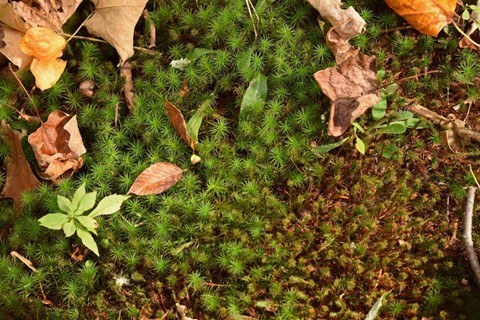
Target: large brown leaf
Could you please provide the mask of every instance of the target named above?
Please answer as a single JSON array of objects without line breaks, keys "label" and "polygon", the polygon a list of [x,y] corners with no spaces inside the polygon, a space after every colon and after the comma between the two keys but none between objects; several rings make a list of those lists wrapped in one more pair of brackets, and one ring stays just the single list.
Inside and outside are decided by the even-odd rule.
[{"label": "large brown leaf", "polygon": [[58,110],[51,113],[45,123],[38,129],[28,137],[28,141],[32,146],[37,160],[40,165],[46,171],[41,175],[46,179],[55,180],[68,171],[74,171],[78,169],[82,166],[83,162],[81,155],[86,152],[77,124],[76,116],[71,116]]},{"label": "large brown leaf", "polygon": [[21,17],[33,27],[45,27],[57,31],[61,31],[63,25],[74,13],[82,1],[83,0],[51,0],[47,1],[41,0],[36,0],[34,5],[29,5],[23,1],[13,1],[11,5],[16,14]]},{"label": "large brown leaf", "polygon": [[148,0],[91,0],[95,5],[95,12],[85,25],[90,33],[103,38],[115,48],[119,55],[122,63],[132,56],[134,53],[133,45],[134,29],[141,15]]},{"label": "large brown leaf", "polygon": [[4,198],[9,198],[13,200],[14,204],[14,209],[18,212],[22,212],[23,206],[21,199],[21,195],[25,192],[35,189],[40,183],[32,171],[23,151],[21,144],[21,139],[25,135],[15,130],[11,129],[9,125],[2,121],[2,135],[5,141],[8,145],[10,149],[10,154],[6,162],[6,182],[0,195]]},{"label": "large brown leaf", "polygon": [[181,179],[183,173],[182,169],[175,165],[165,162],[155,163],[141,173],[134,182],[128,193],[129,194],[143,195],[160,194],[174,185]]},{"label": "large brown leaf", "polygon": [[328,96],[332,101],[328,131],[331,136],[339,136],[345,132],[353,121],[365,113],[365,111],[380,101],[376,80],[376,74],[375,57],[367,56],[360,53],[355,55],[350,56],[336,67],[329,68],[319,71],[314,75],[324,94]]},{"label": "large brown leaf", "polygon": [[424,34],[436,37],[441,30],[448,24],[451,22],[456,8],[457,0],[385,0],[388,6],[405,19],[414,28]]},{"label": "large brown leaf", "polygon": [[180,110],[174,105],[168,101],[165,101],[165,106],[166,112],[173,126],[177,132],[188,145],[194,150],[195,145],[195,141],[191,139],[187,129],[187,125],[185,121],[184,117]]},{"label": "large brown leaf", "polygon": [[21,50],[20,45],[22,39],[23,33],[15,29],[9,27],[5,25],[4,28],[4,36],[3,40],[5,43],[4,47],[0,48],[0,52],[10,61],[15,65],[21,69],[27,67],[32,61],[32,57],[26,54]]}]

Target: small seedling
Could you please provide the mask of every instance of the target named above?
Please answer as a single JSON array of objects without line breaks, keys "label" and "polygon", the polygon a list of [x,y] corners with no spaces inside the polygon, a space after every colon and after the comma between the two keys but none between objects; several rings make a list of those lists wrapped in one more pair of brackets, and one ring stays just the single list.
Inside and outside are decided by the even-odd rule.
[{"label": "small seedling", "polygon": [[84,245],[91,250],[99,257],[99,253],[97,245],[91,233],[97,235],[96,228],[98,228],[98,223],[94,218],[101,215],[110,215],[118,211],[123,203],[130,196],[122,195],[113,195],[103,198],[93,210],[87,215],[83,215],[95,206],[97,191],[86,193],[85,184],[82,184],[75,192],[72,200],[57,194],[57,201],[59,209],[66,213],[51,213],[44,216],[38,220],[42,226],[50,229],[57,230],[63,229],[66,237],[70,237],[76,232]]}]

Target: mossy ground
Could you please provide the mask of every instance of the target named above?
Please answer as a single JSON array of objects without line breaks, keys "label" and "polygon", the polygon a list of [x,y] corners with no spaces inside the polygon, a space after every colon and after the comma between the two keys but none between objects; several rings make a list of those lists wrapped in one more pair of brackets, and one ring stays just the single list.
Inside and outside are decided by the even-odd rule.
[{"label": "mossy ground", "polygon": [[[116,68],[117,56],[108,45],[72,40],[64,57],[68,60],[68,69],[54,89],[32,95],[44,116],[56,108],[76,115],[88,151],[83,169],[56,185],[45,183],[37,190],[24,195],[25,213],[20,217],[13,213],[8,202],[1,202],[0,285],[0,319],[139,319],[141,309],[148,305],[152,311],[151,318],[177,319],[174,310],[176,301],[187,306],[190,315],[199,319],[242,319],[242,315],[260,319],[362,319],[381,294],[389,292],[387,305],[382,310],[380,319],[416,319],[432,316],[436,319],[471,319],[480,317],[475,287],[461,284],[463,278],[473,283],[459,242],[448,245],[453,234],[455,221],[461,221],[466,186],[475,183],[467,167],[479,153],[472,146],[467,153],[455,154],[439,146],[439,131],[426,123],[423,129],[412,129],[401,135],[362,135],[369,146],[366,156],[357,153],[352,140],[329,154],[316,154],[314,146],[334,141],[325,134],[329,103],[312,77],[313,72],[335,64],[317,20],[318,14],[303,0],[268,1],[265,11],[261,13],[256,40],[245,0],[199,2],[159,0],[146,5],[157,28],[158,57],[137,53],[133,59],[137,111],[128,113],[121,94],[122,81]],[[464,101],[478,98],[477,78],[480,66],[477,53],[458,49],[459,35],[452,30],[435,40],[410,29],[397,31],[389,30],[405,23],[380,1],[351,1],[347,3],[354,6],[368,22],[366,33],[353,41],[363,52],[377,55],[380,84],[399,82],[402,87],[389,104],[387,117],[392,120],[405,104],[405,96],[446,115],[452,105],[461,104],[456,116],[465,116],[468,106]],[[40,227],[36,219],[47,213],[57,211],[56,194],[70,196],[82,182],[101,196],[127,192],[137,174],[158,160],[174,163],[187,171],[177,186],[158,196],[131,197],[117,215],[101,219],[98,237],[100,259],[91,254],[76,262],[70,255],[80,244],[58,232]],[[194,166],[189,161],[192,152],[175,132],[165,114],[164,100],[174,102],[188,118],[203,102],[209,105],[196,150],[203,160]],[[267,104],[255,106],[239,117],[240,102],[250,80],[260,71],[268,77]],[[6,105],[14,95],[33,114],[33,109],[15,83],[5,78],[0,85],[1,98],[0,117],[18,128],[35,129],[15,119],[15,113]],[[183,58],[194,48],[214,49],[180,71],[169,66],[170,60]],[[90,100],[77,92],[79,82],[92,79],[98,87]],[[39,271],[34,273],[8,255],[14,249],[32,261]],[[136,46],[148,44],[148,29],[141,21],[137,27]],[[85,5],[68,25],[73,31],[88,14]],[[369,113],[358,122],[367,129],[375,124]],[[115,276],[131,279],[125,287],[116,286]],[[185,80],[191,92],[182,99],[179,93]],[[476,113],[472,105],[470,125],[478,128]],[[405,81],[401,79],[434,70],[441,71]],[[22,78],[28,89],[34,82],[27,74]],[[53,303],[47,306],[42,303],[44,296]],[[2,160],[9,152],[1,147]]]}]

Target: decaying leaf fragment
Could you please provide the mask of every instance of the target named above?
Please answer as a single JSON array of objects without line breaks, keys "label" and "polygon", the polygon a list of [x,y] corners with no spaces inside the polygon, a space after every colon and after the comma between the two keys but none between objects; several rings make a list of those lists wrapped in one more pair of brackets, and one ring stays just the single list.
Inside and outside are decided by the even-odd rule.
[{"label": "decaying leaf fragment", "polygon": [[141,173],[136,179],[128,192],[128,194],[144,195],[159,194],[165,191],[176,184],[181,178],[183,174],[182,169],[175,165],[165,162],[160,162],[152,165]]},{"label": "decaying leaf fragment", "polygon": [[[332,26],[339,26],[336,31],[342,39],[347,40],[362,33],[365,26],[365,22],[357,11],[353,7],[349,7],[346,9],[342,9],[342,4],[341,0],[308,0],[309,3],[319,12],[322,17],[330,22]],[[348,23],[344,22],[348,21]]]},{"label": "decaying leaf fragment", "polygon": [[121,64],[134,54],[133,44],[134,30],[135,26],[141,15],[148,0],[92,0],[96,8],[94,13],[90,19],[85,23],[89,33],[103,38],[114,47],[120,56]]},{"label": "decaying leaf fragment", "polygon": [[337,66],[318,71],[314,76],[323,91],[332,101],[328,131],[331,136],[339,136],[345,132],[353,121],[362,115],[367,110],[381,100],[378,93],[378,89],[376,83],[376,74],[375,57],[367,56],[360,53],[351,56]]},{"label": "decaying leaf fragment", "polygon": [[453,17],[457,3],[457,0],[385,0],[388,6],[405,19],[415,29],[424,34],[436,37],[441,30],[447,25],[452,22]]},{"label": "decaying leaf fragment", "polygon": [[184,117],[180,110],[174,105],[168,101],[165,101],[165,107],[166,113],[170,120],[173,126],[177,132],[188,145],[193,149],[195,144],[192,140],[187,130],[187,125],[185,121]]},{"label": "decaying leaf fragment", "polygon": [[46,179],[56,180],[69,170],[74,171],[80,169],[83,163],[82,155],[86,152],[77,124],[76,116],[71,116],[58,110],[51,113],[46,122],[41,125],[36,131],[29,135],[28,140],[34,151],[36,159],[40,165],[46,171],[41,175]]},{"label": "decaying leaf fragment", "polygon": [[127,62],[125,62],[120,68],[120,74],[124,79],[124,83],[122,87],[123,93],[124,93],[125,101],[130,112],[134,112],[135,107],[134,98],[134,87],[132,75],[132,68],[131,63]]},{"label": "decaying leaf fragment", "polygon": [[6,162],[6,182],[0,195],[2,197],[12,199],[14,203],[14,208],[18,213],[22,212],[23,206],[21,199],[21,195],[25,192],[35,189],[40,183],[32,171],[23,151],[21,144],[21,139],[25,135],[15,130],[11,129],[9,125],[4,121],[1,122],[3,138],[10,148],[10,154]]},{"label": "decaying leaf fragment", "polygon": [[66,61],[59,59],[67,43],[65,39],[48,28],[37,27],[28,30],[22,38],[20,46],[21,50],[26,54],[33,57],[33,60],[30,69],[36,80],[36,86],[42,90],[50,88],[58,81],[66,66]]}]

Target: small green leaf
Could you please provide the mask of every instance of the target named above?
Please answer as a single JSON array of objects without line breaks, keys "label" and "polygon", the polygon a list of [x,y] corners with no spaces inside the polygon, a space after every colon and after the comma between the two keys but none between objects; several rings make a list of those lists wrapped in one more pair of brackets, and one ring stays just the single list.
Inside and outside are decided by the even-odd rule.
[{"label": "small green leaf", "polygon": [[93,231],[99,226],[97,221],[93,218],[86,216],[77,216],[76,219],[78,222],[88,230],[90,231],[94,230]]},{"label": "small green leaf", "polygon": [[264,12],[266,9],[268,5],[268,4],[267,0],[258,0],[255,6],[255,10],[256,14],[260,17]]},{"label": "small green leaf", "polygon": [[85,230],[85,229],[81,227],[77,229],[77,234],[85,246],[92,251],[99,257],[99,253],[97,245],[94,239],[88,230]]},{"label": "small green leaf", "polygon": [[80,202],[86,193],[85,183],[83,183],[75,192],[72,199],[72,205],[74,209],[77,209]]},{"label": "small green leaf", "polygon": [[383,90],[384,96],[386,98],[391,98],[395,93],[398,89],[398,84],[394,83],[389,85]]},{"label": "small green leaf", "polygon": [[340,146],[346,142],[349,138],[345,138],[340,141],[335,142],[330,144],[319,146],[314,149],[314,153],[319,154],[323,154],[327,153],[332,150]]},{"label": "small green leaf", "polygon": [[387,102],[385,99],[381,99],[372,109],[372,115],[373,119],[377,121],[381,119],[385,116],[387,107]]},{"label": "small green leaf", "polygon": [[356,137],[356,142],[355,146],[358,151],[362,154],[365,154],[366,150],[366,148],[365,144],[360,138]]},{"label": "small green leaf", "polygon": [[360,126],[356,121],[353,121],[352,124],[354,127],[355,128],[362,133],[365,133],[365,129]]},{"label": "small green leaf", "polygon": [[64,214],[60,213],[51,213],[53,214],[48,214],[42,217],[38,220],[40,224],[41,225],[47,228],[55,230],[60,230],[67,220],[68,216]]},{"label": "small green leaf", "polygon": [[203,118],[206,114],[206,110],[211,101],[207,100],[199,107],[190,119],[186,125],[187,131],[192,141],[197,142],[198,142],[198,134]]},{"label": "small green leaf", "polygon": [[365,320],[372,320],[376,319],[382,306],[383,301],[387,294],[385,293],[379,298],[368,313],[365,318]]},{"label": "small green leaf", "polygon": [[401,111],[397,113],[398,120],[405,120],[413,118],[413,113],[409,111]]},{"label": "small green leaf", "polygon": [[174,256],[176,256],[182,252],[185,249],[189,247],[195,243],[194,241],[190,241],[190,242],[185,243],[179,246],[178,247],[171,250],[171,254]]},{"label": "small green leaf", "polygon": [[80,215],[84,212],[89,210],[93,208],[95,204],[97,192],[95,190],[94,192],[88,193],[84,195],[80,201],[78,206],[75,212],[75,215]]},{"label": "small green leaf", "polygon": [[123,202],[129,198],[131,196],[125,195],[112,195],[106,197],[99,202],[97,206],[88,216],[92,218],[93,218],[100,215],[109,215],[114,213],[121,209],[120,208]]},{"label": "small green leaf", "polygon": [[186,55],[186,59],[190,60],[192,62],[202,56],[202,55],[212,53],[216,51],[214,50],[213,50],[202,48],[195,48]]},{"label": "small green leaf", "polygon": [[410,118],[412,119],[408,119],[404,121],[405,124],[407,128],[415,128],[418,124],[420,121],[420,119],[418,118]]},{"label": "small green leaf", "polygon": [[469,13],[468,9],[465,9],[462,14],[461,16],[463,20],[469,20],[470,18],[470,11]]},{"label": "small green leaf", "polygon": [[76,224],[75,226],[74,220],[70,220],[70,221],[64,224],[63,226],[63,230],[65,234],[66,237],[69,237],[73,235],[77,229]]},{"label": "small green leaf", "polygon": [[246,91],[241,104],[240,114],[256,103],[265,103],[267,95],[267,77],[262,74],[260,74],[252,80],[249,85]]},{"label": "small green leaf", "polygon": [[391,134],[401,134],[405,132],[406,132],[406,126],[404,122],[398,121],[397,122],[393,122],[389,124],[385,127],[380,129],[379,132],[380,133]]},{"label": "small green leaf", "polygon": [[59,195],[57,195],[57,203],[59,207],[59,209],[63,211],[64,212],[69,213],[73,211],[74,209],[74,208],[70,200],[67,198],[63,196]]}]

